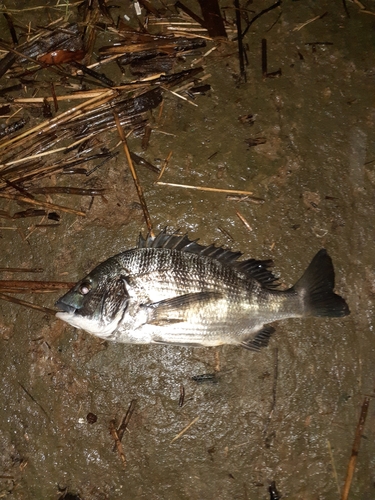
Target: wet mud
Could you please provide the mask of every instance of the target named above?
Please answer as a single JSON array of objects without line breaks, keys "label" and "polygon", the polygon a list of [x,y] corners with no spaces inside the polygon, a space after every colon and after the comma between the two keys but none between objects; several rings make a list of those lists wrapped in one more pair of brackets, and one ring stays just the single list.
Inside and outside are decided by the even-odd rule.
[{"label": "wet mud", "polygon": [[[269,500],[268,487],[273,480],[284,500],[332,500],[341,496],[363,399],[371,397],[349,496],[353,500],[372,500],[375,496],[374,312],[375,284],[374,248],[375,186],[374,16],[360,11],[357,2],[336,3],[325,1],[285,2],[253,23],[243,40],[247,50],[246,82],[240,74],[236,41],[209,43],[207,48],[218,46],[203,62],[211,89],[193,100],[197,107],[167,92],[164,96],[164,111],[155,123],[148,149],[142,152],[141,138],[128,138],[129,148],[160,168],[169,153],[173,153],[161,180],[165,182],[250,191],[265,203],[227,200],[225,194],[191,190],[155,184],[157,175],[147,169],[138,172],[154,228],[182,229],[206,244],[217,242],[255,258],[272,259],[283,286],[291,286],[299,278],[316,252],[324,246],[334,260],[337,292],[347,300],[352,314],[346,318],[289,320],[278,323],[269,346],[256,354],[237,347],[193,348],[110,344],[69,326],[48,314],[0,301],[0,498],[32,499],[79,498],[83,500],[151,499],[170,500]],[[147,229],[123,152],[99,171],[94,179],[75,180],[77,187],[107,188],[106,197],[89,198],[63,194],[53,195],[53,202],[87,212],[85,218],[63,213],[57,227],[32,229],[30,219],[0,221],[0,267],[44,269],[36,275],[2,272],[1,279],[78,280],[102,260],[135,245],[139,232]],[[110,429],[119,425],[133,400],[134,410],[121,441],[122,459]],[[52,309],[61,292],[18,296]],[[268,72],[282,71],[276,79],[262,75],[262,39],[267,39]],[[229,20],[234,18],[232,2],[220,2]],[[1,210],[25,209],[7,200],[1,200]],[[245,7],[258,13],[266,4],[256,0]],[[41,23],[38,10],[26,14],[33,24]],[[249,139],[265,138],[265,143],[249,147]],[[328,12],[325,16],[302,27],[302,23]],[[191,377],[212,374],[200,383]],[[25,22],[26,13],[16,13]],[[198,3],[190,3],[198,12]]]}]

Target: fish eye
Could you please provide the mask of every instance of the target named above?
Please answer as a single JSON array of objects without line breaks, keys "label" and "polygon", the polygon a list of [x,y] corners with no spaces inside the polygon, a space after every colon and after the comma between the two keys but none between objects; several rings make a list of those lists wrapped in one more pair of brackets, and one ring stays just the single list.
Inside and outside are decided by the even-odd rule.
[{"label": "fish eye", "polygon": [[78,290],[81,295],[85,295],[88,294],[91,289],[91,283],[87,282],[85,282],[81,284]]}]

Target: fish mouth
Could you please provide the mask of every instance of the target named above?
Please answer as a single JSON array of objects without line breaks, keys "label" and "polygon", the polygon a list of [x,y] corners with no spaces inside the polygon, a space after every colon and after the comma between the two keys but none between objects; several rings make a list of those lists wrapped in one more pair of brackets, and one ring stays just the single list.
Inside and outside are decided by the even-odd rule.
[{"label": "fish mouth", "polygon": [[62,311],[74,314],[76,310],[76,308],[64,302],[60,299],[55,303],[55,306]]}]

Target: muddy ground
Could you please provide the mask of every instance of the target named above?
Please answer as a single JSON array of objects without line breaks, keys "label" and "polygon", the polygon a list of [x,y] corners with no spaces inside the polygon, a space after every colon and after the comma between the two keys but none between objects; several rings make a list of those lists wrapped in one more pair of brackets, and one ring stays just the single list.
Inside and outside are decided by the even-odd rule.
[{"label": "muddy ground", "polygon": [[[273,480],[284,500],[331,500],[339,498],[345,480],[357,423],[365,396],[373,397],[375,380],[374,307],[375,281],[374,252],[375,181],[374,102],[375,66],[374,62],[375,16],[361,11],[358,2],[334,2],[309,0],[288,2],[256,19],[244,39],[247,49],[246,82],[240,75],[236,41],[207,44],[219,47],[204,59],[211,91],[194,99],[195,107],[168,92],[161,117],[156,112],[149,148],[142,152],[140,139],[129,138],[130,148],[159,166],[172,150],[173,154],[162,179],[167,182],[251,191],[266,202],[260,204],[226,201],[226,195],[155,185],[155,174],[144,170],[139,173],[154,228],[182,229],[205,244],[216,242],[243,252],[249,257],[273,259],[284,286],[294,284],[319,248],[326,247],[336,268],[336,290],[347,299],[352,315],[342,319],[287,320],[279,323],[269,346],[256,354],[237,347],[194,348],[110,344],[69,326],[47,314],[1,301],[0,336],[1,403],[0,422],[0,498],[37,499],[80,498],[84,500],[124,499],[203,500],[269,500],[268,485]],[[59,226],[33,229],[31,220],[0,221],[0,267],[42,268],[44,273],[36,275],[2,272],[2,279],[31,279],[76,281],[105,258],[135,245],[138,233],[147,230],[123,152],[90,178],[49,179],[50,183],[108,188],[106,199],[74,196],[53,195],[53,202],[88,212],[84,218],[62,213]],[[375,499],[375,404],[371,398],[349,496],[353,500]],[[113,419],[118,426],[133,399],[136,407],[122,441],[127,467],[123,466],[109,429]],[[281,71],[279,78],[263,78],[261,62],[261,39],[268,39],[268,72]],[[18,296],[53,309],[59,293]],[[43,23],[40,10],[14,14],[20,22]],[[272,3],[255,0],[247,5],[250,18]],[[191,376],[215,373],[215,380],[199,384]],[[2,199],[0,209],[15,211],[25,207]],[[228,19],[233,19],[232,3],[222,1]],[[249,147],[248,138],[266,138],[266,143]],[[55,19],[62,13],[47,9],[42,15]],[[1,19],[2,38],[9,37],[5,22]],[[191,427],[178,439],[171,441],[191,422]],[[328,12],[325,16],[301,27],[302,23]],[[238,118],[253,114],[254,124]],[[185,392],[183,407],[179,405],[181,386]],[[251,231],[243,224],[236,211],[248,221]],[[24,8],[23,1],[12,7]],[[199,13],[198,4],[189,4]],[[0,85],[10,85],[4,77]]]}]

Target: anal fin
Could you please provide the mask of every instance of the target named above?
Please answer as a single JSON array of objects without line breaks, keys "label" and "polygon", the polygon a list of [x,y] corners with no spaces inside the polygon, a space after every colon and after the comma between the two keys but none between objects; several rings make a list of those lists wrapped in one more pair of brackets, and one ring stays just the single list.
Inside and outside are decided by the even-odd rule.
[{"label": "anal fin", "polygon": [[257,332],[255,336],[248,340],[245,340],[240,343],[241,346],[249,350],[258,351],[262,348],[267,346],[269,342],[271,336],[276,330],[271,326],[267,325]]}]

